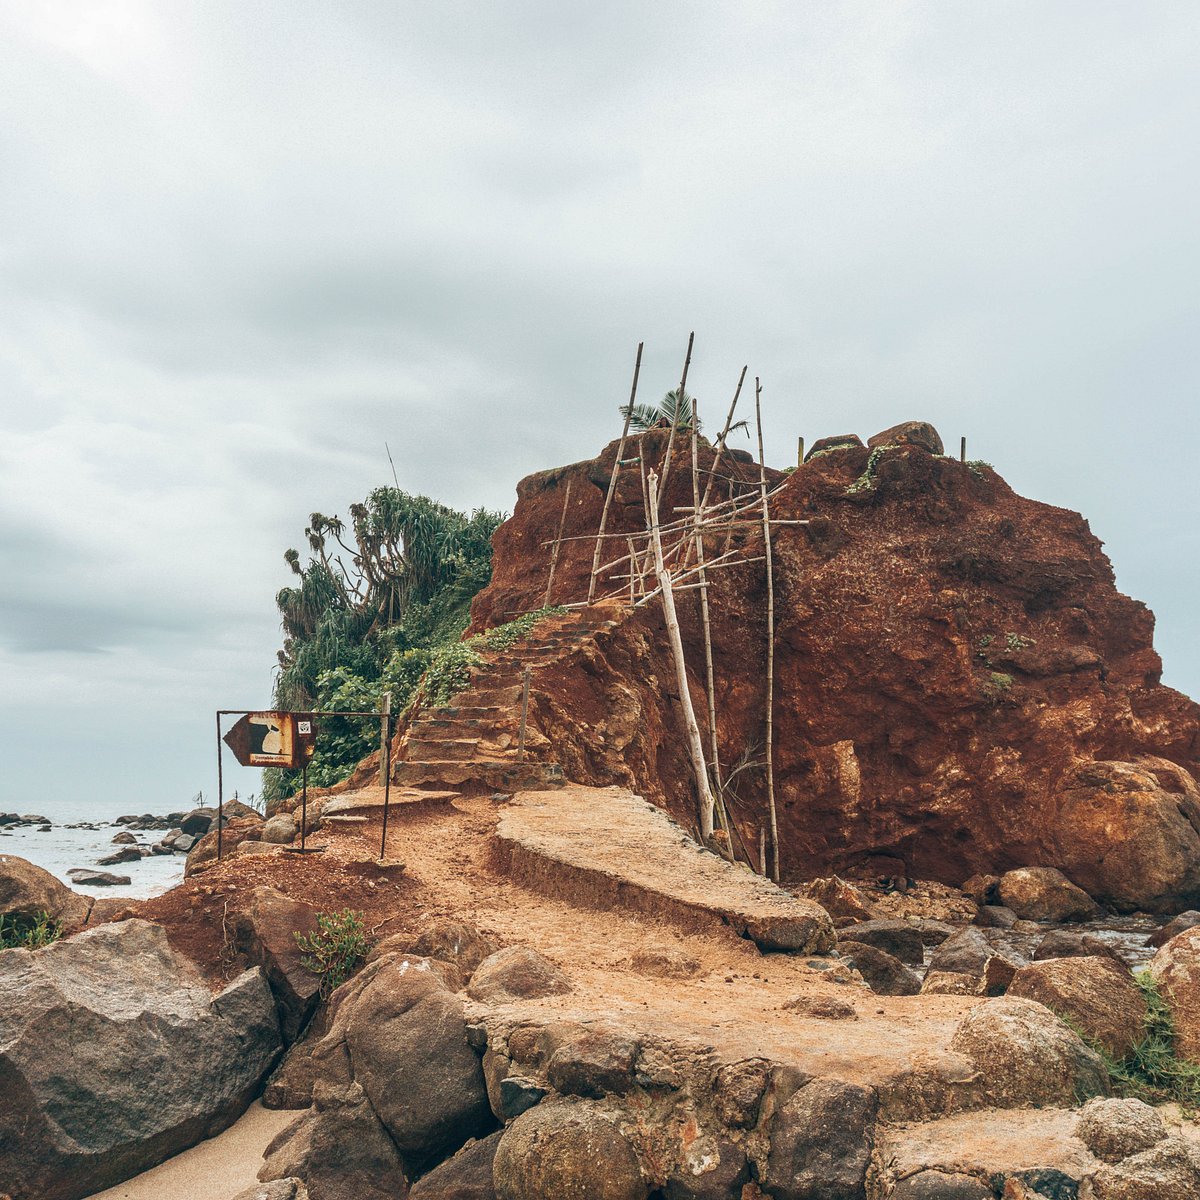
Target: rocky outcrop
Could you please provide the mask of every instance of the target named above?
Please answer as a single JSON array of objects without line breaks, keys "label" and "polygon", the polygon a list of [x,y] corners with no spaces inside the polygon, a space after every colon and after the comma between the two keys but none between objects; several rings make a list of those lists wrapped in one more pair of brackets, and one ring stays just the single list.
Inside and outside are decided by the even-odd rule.
[{"label": "rocky outcrop", "polygon": [[480,1140],[470,1142],[455,1155],[418,1180],[409,1191],[410,1200],[497,1200],[493,1180],[493,1163],[502,1132],[498,1131]]},{"label": "rocky outcrop", "polygon": [[271,993],[260,970],[246,971],[217,996],[171,951],[162,928],[137,919],[98,927],[35,952],[12,950],[0,952],[0,1177],[15,1200],[72,1200],[119,1182],[225,1127],[245,1109],[282,1048]]},{"label": "rocky outcrop", "polygon": [[91,904],[89,898],[80,895],[64,885],[48,872],[23,858],[8,854],[0,855],[0,916],[23,918],[35,918],[44,913],[67,928],[80,927],[86,922]]},{"label": "rocky outcrop", "polygon": [[472,976],[468,988],[468,993],[473,999],[497,1003],[561,994],[571,992],[571,982],[562,970],[539,953],[527,947],[515,946],[498,951],[482,961]]},{"label": "rocky outcrop", "polygon": [[[1054,866],[1095,899],[1121,910],[1200,908],[1200,822],[1195,779],[1200,770],[1200,708],[1161,683],[1150,612],[1118,592],[1100,544],[1079,515],[1020,497],[988,466],[941,457],[936,439],[911,425],[878,434],[874,449],[831,445],[786,477],[771,472],[773,517],[807,524],[781,525],[774,541],[777,622],[775,740],[782,864],[789,878],[865,873],[938,879],[953,886],[976,874],[1029,866]],[[629,786],[691,825],[696,810],[661,613],[649,604],[568,657],[534,669],[531,720],[542,749],[574,782]],[[496,533],[493,583],[474,600],[473,626],[477,631],[541,606],[567,482],[572,496],[556,567],[554,601],[587,596],[594,536],[618,449],[614,442],[597,459],[524,479],[513,515]],[[709,553],[740,552],[746,561],[715,573],[710,598],[722,762],[733,763],[763,740],[766,598],[759,535],[749,527],[710,538]],[[754,847],[767,818],[762,772],[745,771],[740,779],[736,845]],[[704,712],[703,639],[696,596],[681,594],[679,606],[696,710]],[[638,472],[621,471],[607,525],[617,535],[644,530]],[[662,510],[692,504],[689,470],[674,469]],[[657,430],[637,440],[647,468],[661,462],[667,438]],[[757,486],[757,468],[724,460],[720,472],[745,479],[744,493]],[[701,440],[700,469],[711,467],[714,451]]]}]

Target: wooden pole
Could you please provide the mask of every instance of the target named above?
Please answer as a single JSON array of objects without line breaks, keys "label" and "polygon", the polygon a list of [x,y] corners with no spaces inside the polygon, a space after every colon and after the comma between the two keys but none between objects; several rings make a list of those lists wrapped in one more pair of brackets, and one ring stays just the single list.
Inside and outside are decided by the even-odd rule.
[{"label": "wooden pole", "polygon": [[307,822],[307,783],[308,763],[306,759],[302,767],[302,806],[301,829],[301,842],[300,846],[301,854],[305,852],[306,844]]},{"label": "wooden pole", "polygon": [[644,343],[640,342],[638,345],[630,397],[620,441],[601,516],[599,530],[595,545],[588,596],[588,604],[594,600],[597,580],[597,571],[608,513],[615,491],[631,420],[636,396]]},{"label": "wooden pole", "polygon": [[659,503],[667,490],[669,482],[673,448],[676,432],[679,424],[680,408],[683,402],[692,353],[694,338],[694,330],[689,335],[684,365],[676,403],[674,416],[662,465],[661,488],[659,495]]},{"label": "wooden pole", "polygon": [[701,842],[708,843],[712,836],[714,803],[709,784],[702,742],[691,699],[681,636],[671,586],[671,579],[665,565],[658,529],[657,512],[659,500],[656,472],[651,472],[649,478],[651,526],[652,542],[656,571],[661,590],[664,615],[675,663],[681,705],[683,709],[690,756],[697,786]]},{"label": "wooden pole", "polygon": [[573,480],[568,478],[558,530],[558,534],[553,547],[550,566],[543,607],[549,607],[555,572],[561,546],[565,525]]},{"label": "wooden pole", "polygon": [[518,743],[518,762],[524,762],[531,671],[530,666],[526,665],[523,670],[521,710]]},{"label": "wooden pole", "polygon": [[798,440],[797,467],[802,466],[804,461],[805,440],[801,435]]},{"label": "wooden pole", "polygon": [[962,435],[960,445],[960,462],[964,463],[967,461],[966,454],[966,450],[967,440],[965,436]]},{"label": "wooden pole", "polygon": [[629,552],[629,600],[631,607],[635,602],[635,580],[640,579],[640,573],[635,570],[637,560],[632,538],[630,536],[627,540]]},{"label": "wooden pole", "polygon": [[777,883],[780,877],[779,845],[773,762],[773,711],[774,681],[775,601],[769,508],[761,416],[761,383],[757,376],[755,382],[755,401],[760,473],[760,488],[768,599],[767,632],[766,719],[765,743],[768,803],[772,856],[772,876]]},{"label": "wooden pole", "polygon": [[704,494],[701,500],[701,507],[707,507],[709,496],[716,478],[716,472],[721,458],[725,451],[725,443],[732,425],[733,419],[749,365],[744,365],[741,372],[722,432],[718,440],[717,452],[706,483]]},{"label": "wooden pole", "polygon": [[705,656],[707,709],[710,744],[710,759],[715,787],[715,802],[717,817],[725,837],[730,858],[733,853],[733,846],[725,811],[720,763],[715,704],[715,688],[709,603],[703,535],[701,528],[703,513],[700,506],[698,463],[698,404],[693,400],[693,418],[691,436],[691,454],[693,506],[693,541],[698,569],[700,602]]}]

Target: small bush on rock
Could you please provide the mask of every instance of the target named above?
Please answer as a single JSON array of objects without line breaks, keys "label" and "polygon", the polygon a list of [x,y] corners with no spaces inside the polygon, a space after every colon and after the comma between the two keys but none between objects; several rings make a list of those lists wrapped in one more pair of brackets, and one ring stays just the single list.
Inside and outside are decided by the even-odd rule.
[{"label": "small bush on rock", "polygon": [[62,936],[62,928],[59,922],[54,920],[45,910],[32,915],[18,914],[0,915],[0,949],[21,948],[35,950],[51,944]]},{"label": "small bush on rock", "polygon": [[357,966],[362,963],[375,943],[366,933],[363,926],[364,914],[348,909],[333,914],[317,914],[317,931],[307,935],[295,933],[296,942],[303,954],[300,962],[321,979],[320,993],[322,998],[326,998],[351,975]]},{"label": "small bush on rock", "polygon": [[1175,1047],[1175,1033],[1172,1015],[1154,980],[1146,973],[1135,975],[1135,981],[1145,996],[1147,1005],[1144,1037],[1121,1061],[1115,1060],[1086,1035],[1079,1035],[1103,1060],[1117,1092],[1122,1096],[1141,1100],[1151,1104],[1176,1102],[1189,1111],[1200,1109],[1200,1066],[1178,1056]]}]

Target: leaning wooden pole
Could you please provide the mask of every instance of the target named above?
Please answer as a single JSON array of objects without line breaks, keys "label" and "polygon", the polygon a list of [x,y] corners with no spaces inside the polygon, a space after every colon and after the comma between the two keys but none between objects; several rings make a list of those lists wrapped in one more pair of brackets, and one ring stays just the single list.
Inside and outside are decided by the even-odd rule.
[{"label": "leaning wooden pole", "polygon": [[775,602],[770,518],[761,415],[761,383],[757,376],[755,382],[755,400],[760,476],[760,491],[768,599],[767,630],[766,717],[765,742],[768,808],[772,857],[772,877],[778,883],[780,876],[780,861],[773,758],[774,645],[775,641]]},{"label": "leaning wooden pole", "polygon": [[624,450],[630,427],[636,395],[644,344],[640,342],[637,349],[633,379],[628,407],[626,411],[624,424],[602,511],[598,533],[595,544],[588,596],[588,604],[592,603],[595,596],[598,568],[608,514],[616,488],[619,473],[621,469]]},{"label": "leaning wooden pole", "polygon": [[657,577],[661,591],[662,605],[675,665],[681,705],[683,709],[690,757],[697,786],[700,836],[706,845],[712,837],[714,805],[700,733],[691,699],[681,636],[673,595],[671,577],[665,565],[657,519],[658,495],[658,476],[652,471],[649,476],[651,539]]},{"label": "leaning wooden pole", "polygon": [[717,451],[711,471],[706,482],[704,494],[701,500],[701,507],[707,507],[711,491],[717,477],[716,472],[725,449],[726,440],[732,427],[733,419],[749,365],[744,365],[741,372],[722,432],[717,442]]},{"label": "leaning wooden pole", "polygon": [[662,463],[661,489],[660,496],[666,493],[669,482],[674,442],[680,419],[680,410],[683,403],[692,354],[694,339],[694,330],[689,335],[687,350],[666,449]]},{"label": "leaning wooden pole", "polygon": [[544,607],[550,607],[552,589],[567,516],[573,479],[568,478],[557,536],[554,542],[544,600]]},{"label": "leaning wooden pole", "polygon": [[703,534],[700,526],[703,516],[700,501],[698,461],[698,404],[693,400],[691,439],[691,454],[693,506],[693,540],[698,570],[699,590],[705,658],[707,711],[710,745],[710,761],[715,789],[715,804],[718,821],[725,836],[730,859],[733,857],[733,844],[725,809],[719,752],[715,700],[715,689],[711,629]]}]

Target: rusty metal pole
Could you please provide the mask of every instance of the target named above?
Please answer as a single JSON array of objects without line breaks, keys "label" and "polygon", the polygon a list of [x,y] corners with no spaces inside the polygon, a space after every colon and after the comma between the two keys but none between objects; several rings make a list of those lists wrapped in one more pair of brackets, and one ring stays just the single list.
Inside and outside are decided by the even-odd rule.
[{"label": "rusty metal pole", "polygon": [[216,715],[216,735],[218,779],[217,849],[217,860],[221,861],[223,848],[223,785],[222,760],[221,715],[219,710]]},{"label": "rusty metal pole", "polygon": [[387,774],[384,762],[389,739],[391,704],[391,691],[384,692],[380,714],[380,784],[386,788],[387,784]]},{"label": "rusty metal pole", "polygon": [[301,853],[305,853],[305,848],[307,828],[307,781],[308,765],[306,760],[302,768],[302,810],[301,833]]},{"label": "rusty metal pole", "polygon": [[384,771],[384,808],[381,838],[380,859],[386,859],[386,843],[390,798],[391,754],[391,692],[384,695],[385,714],[384,718],[385,726],[383,751]]},{"label": "rusty metal pole", "polygon": [[531,668],[526,664],[523,674],[522,698],[518,745],[518,762],[524,762],[530,682]]}]

